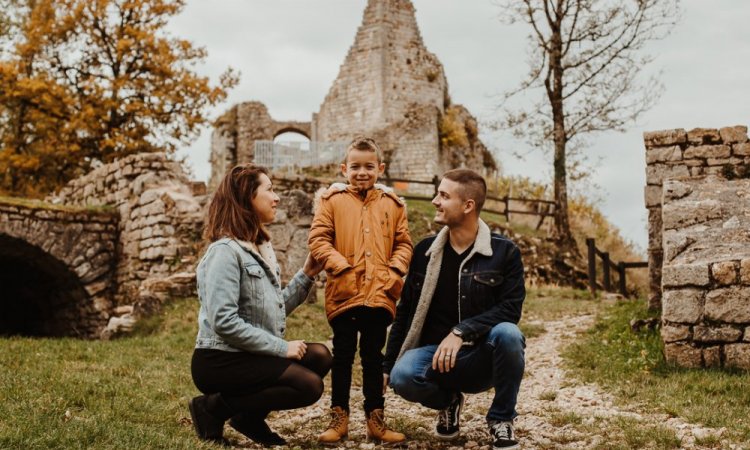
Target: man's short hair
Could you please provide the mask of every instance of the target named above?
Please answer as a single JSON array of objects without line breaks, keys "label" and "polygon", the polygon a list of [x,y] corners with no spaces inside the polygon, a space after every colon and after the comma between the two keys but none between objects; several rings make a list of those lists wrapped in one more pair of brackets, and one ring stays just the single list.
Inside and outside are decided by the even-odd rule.
[{"label": "man's short hair", "polygon": [[371,151],[375,153],[377,158],[378,163],[382,163],[383,159],[381,150],[377,143],[371,138],[363,136],[358,136],[353,139],[351,143],[347,146],[344,157],[343,163],[346,164],[348,159],[349,153],[353,150],[367,151]]},{"label": "man's short hair", "polygon": [[475,201],[477,216],[481,212],[486,198],[487,188],[484,178],[475,171],[468,169],[453,169],[444,173],[443,177],[460,184],[459,194],[463,200],[471,199]]}]

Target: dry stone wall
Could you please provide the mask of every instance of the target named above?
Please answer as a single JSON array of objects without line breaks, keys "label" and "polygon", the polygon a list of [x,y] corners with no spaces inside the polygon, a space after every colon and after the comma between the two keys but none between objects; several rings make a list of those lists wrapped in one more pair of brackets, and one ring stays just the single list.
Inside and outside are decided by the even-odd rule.
[{"label": "dry stone wall", "polygon": [[663,225],[664,259],[662,278],[663,293],[662,304],[663,335],[666,359],[682,366],[694,367],[723,365],[750,369],[750,213],[750,179],[726,180],[714,175],[688,179],[664,181]]},{"label": "dry stone wall", "polygon": [[160,153],[132,155],[96,169],[85,176],[72,181],[50,200],[56,203],[84,206],[109,205],[119,213],[117,252],[115,307],[132,306],[136,315],[156,307],[158,302],[168,295],[191,295],[194,291],[194,267],[204,214],[202,209],[205,202],[205,184],[190,181],[179,163]]},{"label": "dry stone wall", "polygon": [[[45,205],[28,205],[0,203],[0,246],[2,250],[3,277],[14,276],[3,289],[5,295],[14,296],[14,301],[32,303],[18,306],[36,311],[31,317],[14,317],[0,318],[0,323],[13,322],[9,327],[18,327],[17,321],[30,321],[22,326],[26,332],[33,335],[95,337],[106,324],[110,314],[116,255],[117,215],[112,211],[77,208],[56,208]],[[36,273],[33,285],[18,286],[29,274],[15,272],[31,269]],[[43,286],[49,280],[50,286]]]},{"label": "dry stone wall", "polygon": [[662,310],[662,336],[667,360],[686,367],[717,366],[730,366],[750,369],[750,234],[750,145],[744,125],[719,129],[670,130],[645,133],[647,169],[646,205],[649,210],[649,266],[650,288],[649,306]]},{"label": "dry stone wall", "polygon": [[730,171],[736,175],[743,175],[750,162],[750,145],[748,139],[746,126],[736,126],[717,129],[698,128],[688,131],[677,129],[643,133],[646,150],[646,172],[645,203],[649,212],[648,229],[649,280],[650,282],[649,307],[657,310],[661,304],[661,271],[663,260],[662,227],[662,187],[665,180],[710,174],[717,174]]}]

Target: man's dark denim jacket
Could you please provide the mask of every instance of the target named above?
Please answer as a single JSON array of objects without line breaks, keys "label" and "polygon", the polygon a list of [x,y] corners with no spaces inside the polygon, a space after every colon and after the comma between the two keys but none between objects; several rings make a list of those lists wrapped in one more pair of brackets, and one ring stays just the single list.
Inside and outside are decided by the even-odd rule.
[{"label": "man's dark denim jacket", "polygon": [[[456,326],[462,333],[465,342],[475,341],[485,335],[496,325],[503,322],[518,323],[521,317],[523,303],[525,298],[524,271],[519,249],[511,240],[498,234],[490,233],[489,227],[481,220],[473,250],[461,266],[459,291],[460,303],[460,321]],[[438,235],[426,238],[416,246],[386,348],[384,371],[388,375],[397,360],[405,351],[418,346],[424,319],[432,297],[429,293],[434,291],[439,273],[439,262],[442,258],[443,246],[448,245],[448,230],[446,226]]]}]

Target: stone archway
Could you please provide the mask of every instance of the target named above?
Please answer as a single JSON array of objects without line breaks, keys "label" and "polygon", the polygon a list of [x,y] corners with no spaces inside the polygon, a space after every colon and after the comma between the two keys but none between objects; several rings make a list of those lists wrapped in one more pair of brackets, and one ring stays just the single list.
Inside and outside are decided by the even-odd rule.
[{"label": "stone archway", "polygon": [[62,208],[42,203],[31,205],[12,202],[0,202],[0,312],[0,335],[97,337],[109,318],[111,307],[111,292],[115,263],[116,215],[112,212],[100,212],[77,208]]},{"label": "stone archway", "polygon": [[3,250],[0,254],[0,284],[2,291],[0,298],[0,308],[3,312],[0,316],[0,335],[48,336],[79,336],[87,334],[79,322],[81,310],[89,309],[86,304],[89,296],[77,275],[68,268],[66,264],[35,246],[23,240],[0,234],[0,246]]},{"label": "stone archway", "polygon": [[311,141],[309,125],[306,129],[301,127],[285,125],[277,129],[273,134],[273,141],[279,136],[286,133],[294,133],[302,136]]}]

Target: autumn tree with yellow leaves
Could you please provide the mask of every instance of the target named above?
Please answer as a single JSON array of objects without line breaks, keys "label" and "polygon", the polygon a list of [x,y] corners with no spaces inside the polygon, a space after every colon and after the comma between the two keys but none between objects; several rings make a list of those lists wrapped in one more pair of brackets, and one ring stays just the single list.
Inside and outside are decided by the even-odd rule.
[{"label": "autumn tree with yellow leaves", "polygon": [[14,195],[39,196],[51,191],[99,163],[105,163],[133,153],[163,151],[173,153],[179,145],[189,143],[208,122],[207,109],[226,98],[227,90],[237,83],[237,75],[229,68],[215,85],[190,69],[205,58],[207,52],[188,41],[170,36],[165,30],[166,23],[184,7],[184,0],[22,0],[15,2],[18,35],[5,38],[14,44],[0,62],[0,190]]}]

